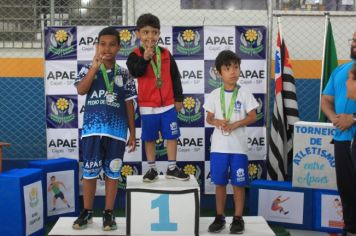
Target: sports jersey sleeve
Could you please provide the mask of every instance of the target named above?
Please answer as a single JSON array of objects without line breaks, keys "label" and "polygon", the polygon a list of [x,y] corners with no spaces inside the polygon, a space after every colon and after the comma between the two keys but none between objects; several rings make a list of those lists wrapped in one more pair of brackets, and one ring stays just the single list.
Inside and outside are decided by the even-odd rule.
[{"label": "sports jersey sleeve", "polygon": [[76,87],[78,83],[83,79],[84,79],[84,78],[88,72],[91,66],[90,64],[87,64],[83,66],[79,72],[75,80],[74,84]]},{"label": "sports jersey sleeve", "polygon": [[143,76],[146,72],[149,62],[150,61],[146,61],[143,56],[138,56],[136,53],[132,52],[131,52],[128,57],[127,61],[126,62],[127,67],[131,75],[132,75],[135,77],[139,77]]}]

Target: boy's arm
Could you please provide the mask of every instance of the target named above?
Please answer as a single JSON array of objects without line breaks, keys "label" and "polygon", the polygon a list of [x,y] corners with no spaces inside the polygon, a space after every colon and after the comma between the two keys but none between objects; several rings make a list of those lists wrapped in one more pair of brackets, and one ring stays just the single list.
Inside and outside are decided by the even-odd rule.
[{"label": "boy's arm", "polygon": [[128,126],[130,134],[129,139],[127,145],[131,148],[127,151],[130,152],[131,152],[135,150],[136,146],[136,142],[135,127],[135,111],[133,101],[133,99],[130,99],[125,102],[126,107],[127,111],[128,121]]},{"label": "boy's arm", "polygon": [[99,69],[99,67],[95,67],[94,64],[89,70],[87,74],[86,74],[84,78],[77,83],[76,82],[76,87],[79,95],[85,95],[89,90],[91,86],[96,74]]},{"label": "boy's arm", "polygon": [[225,127],[227,122],[226,120],[221,120],[213,118],[215,117],[215,114],[211,112],[207,111],[207,117],[206,119],[207,123],[211,125],[221,129],[221,128]]},{"label": "boy's arm", "polygon": [[183,102],[184,98],[182,86],[181,81],[181,76],[177,65],[175,60],[171,54],[170,55],[170,70],[173,88],[175,102]]},{"label": "boy's arm", "polygon": [[227,125],[226,126],[224,129],[224,131],[230,132],[235,129],[241,127],[243,127],[255,122],[256,120],[256,109],[253,109],[247,113],[247,116],[243,119]]},{"label": "boy's arm", "polygon": [[151,60],[148,60],[146,61],[143,56],[139,57],[136,53],[132,52],[128,57],[127,61],[126,62],[127,67],[131,75],[137,78],[138,77],[143,76],[146,72],[147,67],[150,61]]},{"label": "boy's arm", "polygon": [[88,92],[91,87],[93,81],[95,77],[95,76],[99,69],[101,64],[102,64],[102,57],[99,52],[99,46],[100,45],[96,44],[96,49],[95,54],[93,58],[92,65],[86,74],[83,79],[78,82],[75,83],[76,89],[77,87],[78,94],[83,95],[84,95]]}]

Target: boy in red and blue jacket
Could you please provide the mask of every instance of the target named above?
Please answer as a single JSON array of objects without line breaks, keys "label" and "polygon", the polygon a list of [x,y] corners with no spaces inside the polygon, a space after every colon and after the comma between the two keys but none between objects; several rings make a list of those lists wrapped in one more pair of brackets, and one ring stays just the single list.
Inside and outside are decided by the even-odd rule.
[{"label": "boy in red and blue jacket", "polygon": [[140,16],[137,21],[137,36],[141,41],[141,46],[137,48],[130,54],[126,63],[130,73],[137,78],[138,84],[138,101],[140,109],[142,124],[142,139],[145,143],[145,148],[149,169],[143,177],[143,182],[155,182],[158,178],[158,174],[155,161],[155,142],[159,137],[159,132],[161,132],[162,138],[167,140],[168,167],[165,177],[180,180],[189,180],[189,175],[185,173],[176,165],[177,146],[177,140],[180,136],[180,132],[178,124],[177,113],[182,108],[183,94],[179,71],[176,63],[173,57],[167,49],[157,46],[160,34],[160,20],[155,16],[148,13]]}]

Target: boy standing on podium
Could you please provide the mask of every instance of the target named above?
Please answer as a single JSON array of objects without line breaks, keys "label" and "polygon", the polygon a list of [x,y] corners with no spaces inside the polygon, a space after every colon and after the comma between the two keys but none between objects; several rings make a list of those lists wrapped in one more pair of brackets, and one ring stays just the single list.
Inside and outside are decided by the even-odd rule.
[{"label": "boy standing on podium", "polygon": [[234,195],[234,204],[235,206],[233,220],[230,226],[230,233],[235,234],[241,234],[244,230],[244,222],[242,216],[244,206],[245,192],[244,188],[248,181],[247,138],[245,132],[245,127],[256,121],[256,109],[259,105],[253,95],[247,90],[237,85],[240,73],[240,68],[241,60],[236,54],[228,50],[219,53],[215,61],[215,65],[219,75],[222,77],[223,85],[210,93],[204,107],[207,112],[206,122],[215,127],[211,141],[210,166],[211,180],[216,186],[216,216],[214,221],[209,227],[208,231],[216,233],[224,229],[226,224],[224,212],[226,199],[226,187],[230,177]]},{"label": "boy standing on podium", "polygon": [[138,102],[140,109],[142,124],[142,139],[145,143],[145,148],[149,169],[143,177],[143,182],[155,182],[158,178],[158,174],[155,161],[155,149],[156,145],[155,141],[159,138],[159,131],[162,135],[162,138],[167,140],[168,166],[166,174],[166,178],[182,180],[188,180],[190,176],[176,166],[177,146],[177,140],[180,136],[180,132],[178,124],[177,112],[182,108],[183,94],[179,71],[176,63],[168,49],[157,46],[160,35],[160,20],[155,16],[148,13],[140,16],[137,21],[137,27],[136,32],[138,37],[141,41],[141,46],[135,49],[129,56],[126,63],[131,75],[137,77],[138,85]]},{"label": "boy standing on podium", "polygon": [[125,150],[128,128],[130,132],[129,139],[127,145],[130,147],[129,152],[134,150],[136,145],[133,100],[136,96],[136,90],[134,80],[129,74],[127,70],[119,66],[116,62],[116,55],[120,48],[120,39],[118,35],[118,31],[112,27],[108,27],[101,30],[98,37],[98,45],[96,45],[96,52],[91,64],[83,66],[75,83],[79,95],[86,95],[85,109],[82,136],[83,164],[83,194],[84,208],[80,215],[73,224],[73,229],[83,229],[87,227],[87,224],[92,222],[93,205],[96,189],[96,182],[102,168],[105,174],[105,208],[103,212],[103,231],[114,230],[117,228],[113,211],[123,158]]}]

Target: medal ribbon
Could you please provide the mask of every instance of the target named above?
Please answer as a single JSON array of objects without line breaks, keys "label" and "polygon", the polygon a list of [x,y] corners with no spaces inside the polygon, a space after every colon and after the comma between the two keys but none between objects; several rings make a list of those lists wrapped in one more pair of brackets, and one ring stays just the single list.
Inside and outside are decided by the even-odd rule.
[{"label": "medal ribbon", "polygon": [[158,46],[156,46],[155,49],[156,59],[157,63],[154,62],[153,57],[150,61],[151,64],[155,75],[156,76],[157,84],[162,84],[161,73],[161,52]]},{"label": "medal ribbon", "polygon": [[238,92],[238,88],[236,86],[235,89],[234,88],[233,93],[230,102],[227,114],[226,113],[225,99],[225,95],[224,86],[221,86],[220,93],[220,102],[223,115],[223,118],[227,120],[228,122],[231,118],[231,117],[234,106],[237,96]]},{"label": "medal ribbon", "polygon": [[116,75],[117,72],[119,67],[116,63],[114,69],[114,76],[111,82],[109,80],[108,76],[107,71],[104,64],[101,64],[100,67],[100,69],[102,73],[104,80],[106,88],[106,90],[107,90],[109,94],[113,94],[113,88],[114,82]]}]

